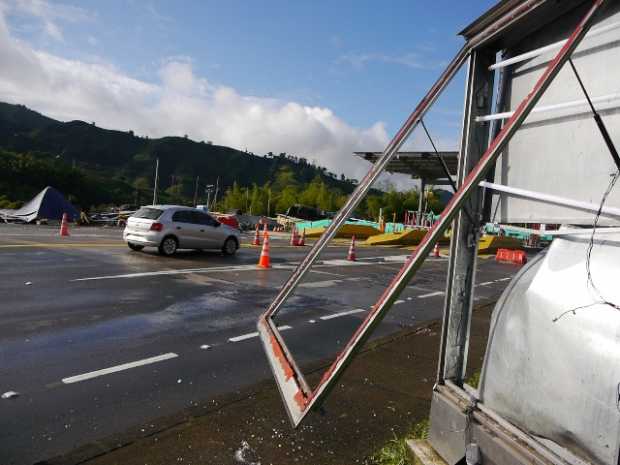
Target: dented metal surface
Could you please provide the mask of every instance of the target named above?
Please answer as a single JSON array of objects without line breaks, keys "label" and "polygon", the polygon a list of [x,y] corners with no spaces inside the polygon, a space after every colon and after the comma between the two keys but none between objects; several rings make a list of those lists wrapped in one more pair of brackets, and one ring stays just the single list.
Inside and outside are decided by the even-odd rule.
[{"label": "dented metal surface", "polygon": [[[620,409],[618,399],[620,376],[620,346],[617,341],[620,330],[620,311],[602,302],[587,280],[586,261],[589,238],[579,235],[556,237],[545,255],[541,255],[525,267],[506,290],[494,310],[489,339],[480,385],[480,399],[484,405],[529,433],[550,439],[589,461],[609,465],[617,465],[620,433]],[[604,234],[604,239],[595,239],[590,265],[595,286],[606,300],[620,304],[620,289],[617,284],[617,265],[620,261],[620,234]]]},{"label": "dented metal surface", "polygon": [[465,61],[472,50],[544,2],[525,2],[504,16],[475,37],[460,51],[387,147],[379,161],[374,165],[320,239],[293,273],[269,308],[259,319],[258,330],[292,423],[296,427],[311,408],[319,403],[350,361],[353,354],[360,347],[394,302],[441,237],[465,201],[478,185],[503,149],[536,104],[591,25],[593,15],[606,0],[596,0],[564,46],[549,64],[536,84],[511,117],[446,207],[440,218],[425,237],[382,295],[339,355],[327,371],[314,391],[310,390],[279,334],[273,320],[282,305],[293,291],[319,254],[367,192],[374,181],[381,173],[394,155]]}]

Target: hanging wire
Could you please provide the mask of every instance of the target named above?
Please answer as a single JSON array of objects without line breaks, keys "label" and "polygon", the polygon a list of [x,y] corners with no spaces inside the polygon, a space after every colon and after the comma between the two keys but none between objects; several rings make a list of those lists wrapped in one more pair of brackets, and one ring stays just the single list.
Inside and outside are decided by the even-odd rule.
[{"label": "hanging wire", "polygon": [[[438,159],[446,177],[451,185],[452,188],[455,194],[458,189],[453,179],[452,178],[447,165],[444,159],[441,155],[436,146],[433,139],[430,134],[425,124],[423,119],[420,119],[420,123]],[[467,208],[463,206],[463,210],[468,219],[472,226],[476,227],[477,225]]]},{"label": "hanging wire", "polygon": [[603,195],[594,219],[593,225],[586,253],[586,263],[587,287],[592,290],[598,300],[589,304],[569,309],[553,319],[554,323],[564,316],[571,313],[575,315],[577,310],[588,308],[598,304],[606,305],[620,311],[620,305],[605,299],[601,292],[594,282],[591,266],[591,258],[594,246],[596,231],[601,214],[608,197],[615,186],[620,176],[620,158],[603,121],[593,105],[585,86],[572,60],[573,59],[569,59],[570,65],[591,109],[594,119],[605,142],[612,158],[618,169],[613,175],[606,190]]}]

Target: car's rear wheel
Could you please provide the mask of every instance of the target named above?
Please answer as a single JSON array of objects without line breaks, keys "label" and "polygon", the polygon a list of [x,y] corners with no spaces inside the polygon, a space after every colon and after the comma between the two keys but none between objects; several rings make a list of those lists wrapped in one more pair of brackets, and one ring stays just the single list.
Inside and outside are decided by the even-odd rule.
[{"label": "car's rear wheel", "polygon": [[128,243],[128,247],[132,250],[135,251],[139,251],[143,250],[144,246],[136,244],[130,243]]},{"label": "car's rear wheel", "polygon": [[176,252],[178,247],[178,243],[177,239],[171,236],[166,236],[161,242],[158,248],[160,254],[167,256],[173,256]]},{"label": "car's rear wheel", "polygon": [[227,238],[223,246],[222,251],[225,255],[227,255],[231,256],[235,254],[238,248],[238,245],[236,239],[232,237],[228,237],[230,238]]}]

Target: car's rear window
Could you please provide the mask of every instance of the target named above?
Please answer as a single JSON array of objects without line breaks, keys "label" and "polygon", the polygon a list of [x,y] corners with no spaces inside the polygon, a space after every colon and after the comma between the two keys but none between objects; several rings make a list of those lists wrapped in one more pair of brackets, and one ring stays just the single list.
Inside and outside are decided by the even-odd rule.
[{"label": "car's rear window", "polygon": [[154,208],[146,207],[142,208],[132,215],[135,218],[139,218],[155,220],[159,218],[163,212],[162,210]]}]

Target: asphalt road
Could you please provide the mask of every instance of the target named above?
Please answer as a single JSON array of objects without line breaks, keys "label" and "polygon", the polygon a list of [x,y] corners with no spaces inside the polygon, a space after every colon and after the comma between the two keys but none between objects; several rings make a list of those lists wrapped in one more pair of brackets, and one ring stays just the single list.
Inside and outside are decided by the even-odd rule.
[{"label": "asphalt road", "polygon": [[[259,249],[244,245],[235,257],[225,257],[217,252],[182,252],[172,258],[161,257],[154,251],[132,252],[121,242],[119,229],[73,228],[71,238],[58,238],[54,228],[0,224],[0,393],[19,392],[17,397],[0,400],[0,464],[30,464],[139,425],[144,429],[156,427],[156,419],[194,405],[207,405],[212,396],[236,390],[271,375],[254,328],[257,317],[264,310],[308,248],[289,247],[285,237],[271,237],[271,270],[256,269]],[[300,365],[334,355],[342,347],[410,252],[396,248],[357,248],[358,262],[345,262],[347,245],[330,245],[281,313],[278,321],[285,328],[282,334]],[[430,257],[375,333],[375,338],[441,316],[447,259]],[[497,297],[517,269],[488,260],[478,261],[476,299],[483,300]]]}]

